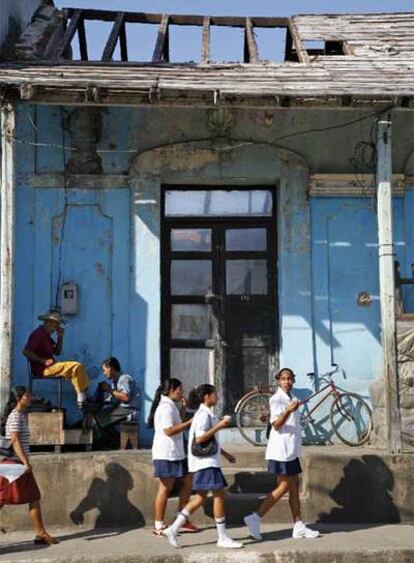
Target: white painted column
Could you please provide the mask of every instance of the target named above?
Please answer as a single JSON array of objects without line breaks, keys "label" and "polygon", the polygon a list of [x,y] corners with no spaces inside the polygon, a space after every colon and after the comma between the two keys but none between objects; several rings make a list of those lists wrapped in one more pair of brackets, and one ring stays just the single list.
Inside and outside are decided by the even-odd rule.
[{"label": "white painted column", "polygon": [[396,453],[401,451],[401,427],[399,405],[398,378],[396,340],[395,295],[394,260],[394,249],[392,225],[392,141],[391,116],[386,120],[379,121],[377,135],[377,178],[379,258],[379,269],[382,339],[384,368],[385,404],[387,443],[388,452]]},{"label": "white painted column", "polygon": [[0,263],[0,412],[2,412],[9,395],[11,383],[12,339],[13,292],[14,278],[13,274],[14,268],[15,200],[15,155],[13,138],[15,129],[15,109],[13,105],[7,104],[1,108],[1,122],[2,144],[1,194]]}]

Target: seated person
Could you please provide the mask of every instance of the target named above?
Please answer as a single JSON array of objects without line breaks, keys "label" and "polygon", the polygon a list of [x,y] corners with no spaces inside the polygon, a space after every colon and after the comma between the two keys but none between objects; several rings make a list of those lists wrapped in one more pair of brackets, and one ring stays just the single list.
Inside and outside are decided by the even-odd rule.
[{"label": "seated person", "polygon": [[[93,417],[97,425],[100,430],[113,426],[122,421],[131,421],[136,420],[137,412],[140,407],[140,394],[136,384],[131,375],[122,373],[121,367],[117,358],[113,357],[109,357],[102,362],[102,372],[109,381],[99,383],[94,399],[94,405],[95,405]],[[99,404],[99,410],[95,410]],[[105,400],[103,394],[107,396]]]},{"label": "seated person", "polygon": [[[81,409],[86,398],[86,391],[89,385],[89,380],[85,366],[79,362],[73,361],[64,361],[60,362],[55,360],[55,356],[59,356],[63,349],[64,330],[61,324],[66,324],[59,311],[55,310],[51,310],[38,317],[44,323],[31,333],[22,354],[30,361],[32,375],[36,377],[43,376],[60,376],[70,380],[77,394],[78,405]],[[57,335],[57,341],[53,340],[51,336],[55,331]]]}]

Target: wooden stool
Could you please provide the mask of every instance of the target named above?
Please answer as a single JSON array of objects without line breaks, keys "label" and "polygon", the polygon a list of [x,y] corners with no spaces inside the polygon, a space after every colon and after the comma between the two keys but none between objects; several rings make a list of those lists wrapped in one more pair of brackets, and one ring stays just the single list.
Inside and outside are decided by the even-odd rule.
[{"label": "wooden stool", "polygon": [[120,449],[127,449],[129,442],[132,449],[138,449],[139,447],[138,435],[139,431],[139,424],[135,421],[125,421],[120,423]]}]

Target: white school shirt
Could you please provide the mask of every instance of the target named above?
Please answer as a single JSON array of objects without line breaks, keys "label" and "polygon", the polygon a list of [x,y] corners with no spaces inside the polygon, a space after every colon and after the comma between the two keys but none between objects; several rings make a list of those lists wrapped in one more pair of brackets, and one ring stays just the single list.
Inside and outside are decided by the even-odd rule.
[{"label": "white school shirt", "polygon": [[181,432],[172,436],[167,436],[164,429],[174,426],[182,422],[178,408],[172,400],[166,396],[161,396],[160,402],[155,412],[154,419],[154,425],[155,433],[152,448],[152,460],[161,460],[176,461],[185,459],[185,454],[183,440],[183,433]]},{"label": "white school shirt", "polygon": [[201,404],[194,416],[190,427],[188,443],[188,460],[189,472],[194,473],[194,472],[209,468],[221,468],[220,449],[217,432],[214,436],[218,445],[218,450],[216,454],[206,457],[196,457],[191,452],[191,447],[194,437],[199,437],[209,430],[218,423],[218,419],[205,404]]},{"label": "white school shirt", "polygon": [[[266,460],[273,460],[285,462],[293,460],[301,455],[302,436],[301,431],[301,417],[299,409],[290,414],[283,426],[277,430],[272,426],[267,447],[265,456]],[[269,399],[270,413],[270,423],[272,423],[284,413],[289,405],[296,397],[292,395],[290,396],[279,387],[276,393]]]}]

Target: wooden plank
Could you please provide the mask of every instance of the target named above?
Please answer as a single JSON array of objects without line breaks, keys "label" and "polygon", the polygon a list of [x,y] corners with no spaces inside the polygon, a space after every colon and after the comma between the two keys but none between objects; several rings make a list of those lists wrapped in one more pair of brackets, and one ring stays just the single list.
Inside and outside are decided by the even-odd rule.
[{"label": "wooden plank", "polygon": [[152,60],[154,62],[169,61],[168,44],[168,33],[169,17],[166,13],[162,17],[154,50]]},{"label": "wooden plank", "polygon": [[128,54],[127,43],[126,28],[125,19],[120,29],[119,37],[120,41],[120,45],[121,61],[124,62],[128,61]]},{"label": "wooden plank", "polygon": [[104,48],[101,60],[103,61],[107,61],[111,60],[116,47],[117,42],[120,38],[120,33],[121,29],[124,24],[124,14],[121,12],[119,12],[115,21],[108,39],[106,44]]},{"label": "wooden plank", "polygon": [[71,17],[70,23],[65,32],[62,43],[61,47],[58,52],[58,58],[65,58],[66,53],[69,48],[73,38],[78,28],[79,23],[82,18],[82,10],[75,10]]},{"label": "wooden plank", "polygon": [[86,61],[88,61],[87,42],[86,37],[86,33],[84,19],[82,18],[79,20],[78,29],[79,44],[81,60]]},{"label": "wooden plank", "polygon": [[210,17],[205,15],[203,22],[202,40],[201,61],[202,63],[206,63],[210,61]]},{"label": "wooden plank", "polygon": [[8,399],[12,382],[12,361],[14,290],[15,230],[15,146],[13,140],[15,133],[15,107],[11,104],[4,104],[1,109],[1,149],[2,154],[1,169],[0,220],[0,239],[1,243],[0,264],[0,412],[3,412]]},{"label": "wooden plank", "polygon": [[259,58],[258,51],[257,43],[255,38],[251,19],[247,17],[245,21],[245,38],[244,61],[246,62],[253,63],[257,63]]},{"label": "wooden plank", "polygon": [[377,207],[378,227],[379,273],[381,320],[385,394],[385,404],[387,443],[387,448],[390,453],[400,453],[402,446],[399,401],[396,331],[395,294],[394,261],[394,249],[392,225],[392,157],[391,134],[391,116],[387,120],[383,119],[378,122],[377,137]]},{"label": "wooden plank", "polygon": [[[124,12],[125,21],[129,23],[139,23],[160,24],[163,16],[163,14],[138,12]],[[175,25],[203,26],[205,16],[197,15],[169,14],[170,24]],[[284,17],[251,17],[253,27],[288,27],[289,19]],[[115,21],[118,13],[118,11],[89,9],[82,9],[83,17],[88,20]],[[211,16],[211,25],[245,28],[245,17],[239,16]],[[77,10],[70,7],[64,11],[70,19]]]},{"label": "wooden plank", "polygon": [[293,17],[289,22],[289,29],[295,48],[296,53],[298,57],[299,62],[305,63],[309,63],[309,57],[307,53],[302,44],[301,38],[295,23]]}]

